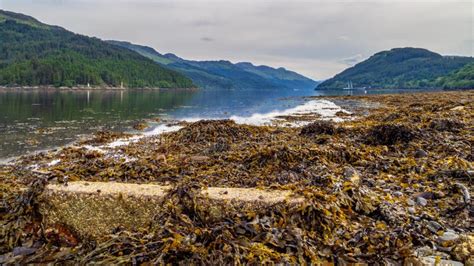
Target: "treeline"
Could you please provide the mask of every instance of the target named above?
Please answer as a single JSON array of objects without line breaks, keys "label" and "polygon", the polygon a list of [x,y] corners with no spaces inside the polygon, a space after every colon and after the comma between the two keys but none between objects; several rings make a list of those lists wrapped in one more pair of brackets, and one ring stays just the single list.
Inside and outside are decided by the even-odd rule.
[{"label": "treeline", "polygon": [[118,86],[122,84],[127,87],[154,87],[171,88],[176,87],[183,88],[194,87],[192,81],[180,73],[164,68],[151,60],[127,49],[114,46],[98,39],[75,34],[59,27],[54,27],[41,24],[32,24],[30,19],[27,23],[11,19],[7,19],[0,23],[0,85],[25,85],[32,86],[39,85],[72,86],[89,84],[92,86],[97,85]]},{"label": "treeline", "polygon": [[456,71],[444,77],[439,78],[437,81],[440,87],[448,89],[474,89],[474,63],[471,63]]}]

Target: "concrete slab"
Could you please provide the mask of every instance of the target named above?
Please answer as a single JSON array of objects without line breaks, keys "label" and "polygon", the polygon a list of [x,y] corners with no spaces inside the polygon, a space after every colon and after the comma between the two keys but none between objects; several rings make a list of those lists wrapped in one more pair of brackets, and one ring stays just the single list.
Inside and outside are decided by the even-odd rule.
[{"label": "concrete slab", "polygon": [[[80,181],[70,182],[67,186],[60,184],[51,184],[47,186],[43,194],[40,209],[47,224],[62,224],[73,230],[80,237],[99,239],[117,228],[123,228],[128,230],[137,231],[155,226],[153,219],[157,213],[164,211],[164,200],[168,192],[172,187],[153,184],[141,184],[106,182],[89,182]],[[297,204],[303,202],[303,197],[292,197],[291,192],[287,191],[264,190],[252,188],[232,188],[210,187],[202,190],[196,204],[199,204],[207,199],[216,204],[208,208],[203,208],[202,215],[211,219],[221,219],[230,210],[267,207],[276,204]]]}]

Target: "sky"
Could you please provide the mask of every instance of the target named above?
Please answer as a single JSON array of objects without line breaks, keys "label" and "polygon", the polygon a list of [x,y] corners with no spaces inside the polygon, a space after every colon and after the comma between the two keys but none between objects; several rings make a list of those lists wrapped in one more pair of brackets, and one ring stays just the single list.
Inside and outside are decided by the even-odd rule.
[{"label": "sky", "polygon": [[103,39],[123,40],[152,47],[161,53],[173,53],[183,58],[197,60],[229,60],[233,62],[251,62],[258,65],[264,64],[274,67],[284,67],[317,80],[326,79],[380,51],[398,47],[421,47],[446,55],[474,56],[474,36],[473,27],[474,1],[380,0],[363,1],[347,0],[228,0],[51,0],[0,0],[0,9],[23,13],[34,17],[45,23],[61,26],[74,32]]}]

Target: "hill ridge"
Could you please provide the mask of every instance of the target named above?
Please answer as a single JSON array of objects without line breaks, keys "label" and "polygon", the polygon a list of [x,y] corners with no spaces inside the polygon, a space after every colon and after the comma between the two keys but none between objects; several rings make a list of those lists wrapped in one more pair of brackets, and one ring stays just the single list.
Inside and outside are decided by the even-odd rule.
[{"label": "hill ridge", "polygon": [[[228,60],[206,60],[202,61],[192,60],[188,60],[171,53],[161,54],[154,49],[146,46],[133,44],[129,42],[109,40],[109,43],[130,49],[148,57],[158,63],[189,76],[199,87],[212,89],[216,88],[239,89],[259,89],[263,88],[280,89],[311,89],[318,84],[318,82],[292,71],[287,70],[284,68],[275,68],[264,65],[257,66],[250,62],[243,62],[233,63]],[[151,52],[153,49],[156,53]]]},{"label": "hill ridge", "polygon": [[449,74],[454,71],[458,70],[469,63],[474,62],[474,58],[470,57],[454,56],[443,56],[439,54],[423,48],[404,47],[402,48],[394,48],[376,53],[365,60],[353,66],[346,69],[340,73],[318,85],[315,89],[344,89],[350,81],[354,87],[369,88],[406,88],[410,89],[425,88],[432,88],[441,87],[438,79]]},{"label": "hill ridge", "polygon": [[143,87],[184,88],[195,87],[191,80],[179,73],[159,65],[153,61],[135,52],[112,45],[97,38],[74,33],[60,27],[47,25],[29,16],[13,12],[0,10],[0,36],[2,40],[0,44],[0,85],[7,86],[36,86],[40,85],[57,86],[66,86],[70,87],[79,85],[108,86]]}]

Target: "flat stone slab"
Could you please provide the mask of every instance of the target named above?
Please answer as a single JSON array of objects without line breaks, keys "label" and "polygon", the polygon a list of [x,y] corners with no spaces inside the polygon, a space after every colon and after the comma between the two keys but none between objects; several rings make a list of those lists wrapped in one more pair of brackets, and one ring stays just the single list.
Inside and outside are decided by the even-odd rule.
[{"label": "flat stone slab", "polygon": [[170,186],[164,186],[152,184],[141,184],[127,183],[105,182],[92,182],[79,181],[75,182],[69,182],[68,185],[58,184],[51,184],[46,187],[46,191],[54,193],[66,193],[89,194],[95,194],[110,195],[119,194],[131,196],[146,197],[161,197],[165,195],[167,190],[171,188]]},{"label": "flat stone slab", "polygon": [[[164,211],[164,201],[168,192],[172,187],[153,184],[141,184],[106,182],[90,182],[79,181],[70,183],[66,186],[62,184],[51,184],[47,186],[43,194],[40,209],[46,223],[50,225],[58,224],[65,225],[81,237],[99,239],[119,228],[135,231],[157,226],[153,220],[156,214]],[[303,197],[292,197],[291,191],[270,190],[264,190],[252,188],[232,188],[211,187],[202,189],[199,198],[217,203],[210,208],[209,216],[214,219],[218,219],[225,214],[227,208],[235,209],[252,207],[259,208],[279,204],[298,204],[303,202]]]}]

